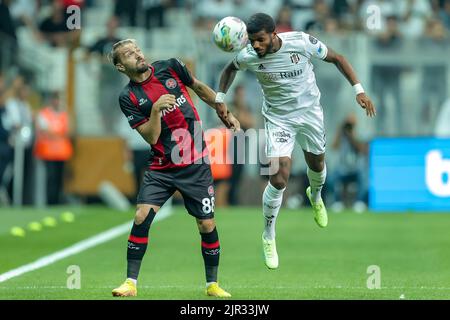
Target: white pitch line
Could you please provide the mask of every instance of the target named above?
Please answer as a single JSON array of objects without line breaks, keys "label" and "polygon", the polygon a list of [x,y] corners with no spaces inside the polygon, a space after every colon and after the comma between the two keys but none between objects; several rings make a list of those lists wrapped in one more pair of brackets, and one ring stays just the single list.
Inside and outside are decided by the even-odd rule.
[{"label": "white pitch line", "polygon": [[[124,234],[130,231],[132,221],[130,221],[84,240],[64,249],[43,257],[31,263],[27,264],[6,272],[0,275],[0,283],[29,272],[45,267],[58,261],[86,250],[95,246],[99,245]],[[154,222],[160,221],[170,216],[172,212],[172,210],[168,208],[162,208],[155,216]]]}]

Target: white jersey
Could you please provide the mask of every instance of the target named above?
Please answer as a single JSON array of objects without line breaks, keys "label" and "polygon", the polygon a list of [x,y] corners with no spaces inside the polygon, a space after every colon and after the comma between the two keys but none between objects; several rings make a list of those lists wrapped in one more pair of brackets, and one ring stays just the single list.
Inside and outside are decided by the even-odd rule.
[{"label": "white jersey", "polygon": [[260,59],[250,44],[245,48],[240,51],[233,61],[234,65],[240,70],[248,70],[254,72],[262,88],[264,100],[263,100],[262,113],[266,119],[275,123],[283,123],[291,119],[297,118],[301,116],[303,111],[307,108],[320,105],[320,92],[317,86],[312,64],[310,60],[312,56],[323,60],[327,56],[328,50],[326,46],[320,41],[307,33],[294,31],[277,34],[282,41],[280,49],[276,53],[267,54]]}]

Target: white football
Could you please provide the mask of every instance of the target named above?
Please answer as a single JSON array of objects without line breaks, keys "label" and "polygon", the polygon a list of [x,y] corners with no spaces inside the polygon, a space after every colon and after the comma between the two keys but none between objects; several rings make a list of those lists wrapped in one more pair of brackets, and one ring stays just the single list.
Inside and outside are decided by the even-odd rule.
[{"label": "white football", "polygon": [[233,52],[238,51],[245,47],[248,41],[248,37],[245,23],[240,19],[236,17],[228,16],[219,21],[215,26],[213,31],[214,41],[217,46],[222,50],[228,52]]}]

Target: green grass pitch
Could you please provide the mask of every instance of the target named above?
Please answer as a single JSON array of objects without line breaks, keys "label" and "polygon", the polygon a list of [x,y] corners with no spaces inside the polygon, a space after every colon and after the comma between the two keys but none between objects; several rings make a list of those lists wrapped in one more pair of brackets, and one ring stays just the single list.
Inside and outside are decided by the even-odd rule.
[{"label": "green grass pitch", "polygon": [[[353,212],[329,213],[329,226],[322,230],[314,223],[311,210],[281,210],[277,225],[277,244],[280,261],[279,270],[268,270],[263,263],[261,248],[262,216],[260,208],[239,208],[216,209],[216,219],[222,248],[219,275],[220,284],[232,294],[234,299],[398,299],[450,299],[450,214],[357,214]],[[34,261],[132,219],[133,212],[121,213],[99,206],[86,207],[58,207],[42,211],[31,209],[0,209],[0,274]],[[129,235],[125,234],[110,241],[42,268],[0,283],[0,299],[112,299],[111,290],[124,280],[126,268],[126,242]],[[200,247],[200,238],[193,218],[186,213],[183,207],[174,207],[172,216],[153,225],[150,231],[148,250],[143,262],[138,285],[138,299],[208,299],[204,294],[204,273]],[[24,238],[9,235],[11,226],[25,226],[32,221],[39,221],[45,216],[56,216],[67,210],[73,211],[76,218],[74,223],[59,222],[55,228],[46,227],[40,232],[28,232]],[[81,289],[68,289],[66,285],[68,276],[67,269],[70,265],[78,265],[81,271]],[[370,265],[379,265],[381,273],[381,289],[367,289],[368,269]]]}]

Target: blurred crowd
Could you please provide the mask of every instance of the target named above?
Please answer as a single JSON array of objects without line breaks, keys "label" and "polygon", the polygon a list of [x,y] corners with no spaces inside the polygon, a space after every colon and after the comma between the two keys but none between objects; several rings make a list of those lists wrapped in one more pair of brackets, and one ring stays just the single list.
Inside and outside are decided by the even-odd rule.
[{"label": "blurred crowd", "polygon": [[449,39],[450,23],[450,1],[446,0],[309,0],[233,0],[204,0],[197,2],[193,9],[198,25],[209,29],[221,17],[228,15],[235,15],[245,20],[252,14],[259,11],[263,11],[271,15],[276,19],[278,31],[303,30],[309,32],[325,32],[331,34],[340,34],[352,31],[362,31],[384,39],[392,36],[409,38],[428,37],[438,41],[444,41]]},{"label": "blurred crowd", "polygon": [[[113,14],[119,21],[121,26],[140,26],[148,29],[167,27],[167,11],[173,8],[182,8],[193,17],[195,26],[211,30],[214,24],[223,17],[230,15],[237,16],[245,20],[253,13],[263,11],[276,18],[278,32],[293,30],[321,31],[333,34],[338,34],[356,30],[363,31],[376,35],[385,40],[392,37],[407,38],[428,37],[438,41],[449,40],[450,22],[450,0],[283,0],[112,0]],[[0,34],[17,41],[16,29],[22,25],[33,30],[36,37],[54,46],[72,45],[78,34],[67,27],[66,21],[73,11],[67,9],[74,4],[84,11],[98,4],[97,0],[0,0]]]},{"label": "blurred crowd", "polygon": [[[48,204],[58,204],[64,202],[63,185],[64,163],[72,157],[71,127],[69,116],[60,92],[49,92],[43,95],[33,89],[30,85],[29,75],[25,73],[19,73],[10,80],[0,73],[0,205],[8,205],[12,203],[14,191],[14,179],[23,176],[20,182],[20,194],[14,195],[23,203],[30,204],[35,203],[34,191],[36,191],[33,184],[38,182],[41,189],[46,190],[43,201]],[[44,166],[46,173],[40,182],[35,170],[40,165]]]}]

